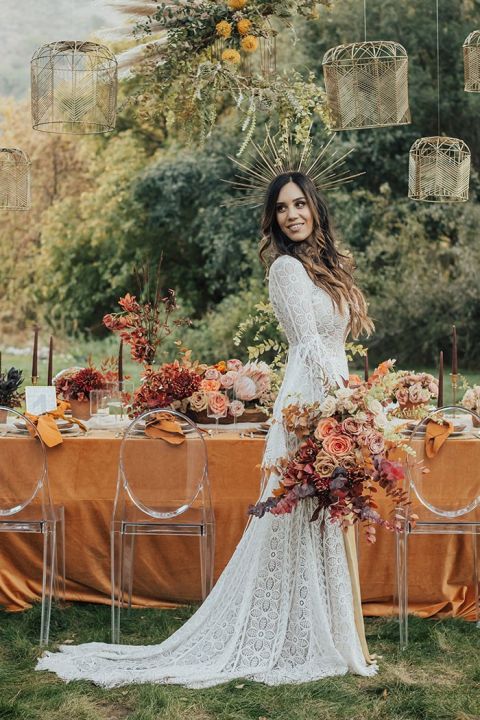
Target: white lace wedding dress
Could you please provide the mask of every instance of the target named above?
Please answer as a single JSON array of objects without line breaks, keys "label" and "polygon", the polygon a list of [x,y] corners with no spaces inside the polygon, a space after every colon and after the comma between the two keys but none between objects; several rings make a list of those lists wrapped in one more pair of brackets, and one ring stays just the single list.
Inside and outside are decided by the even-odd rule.
[{"label": "white lace wedding dress", "polygon": [[[342,532],[337,525],[309,521],[314,508],[313,501],[304,501],[289,515],[277,517],[267,513],[262,519],[253,518],[217,584],[197,612],[175,633],[160,645],[132,646],[95,643],[62,647],[59,653],[47,653],[38,662],[37,669],[53,671],[65,680],[88,679],[101,686],[110,687],[131,683],[174,683],[194,688],[207,687],[237,678],[247,678],[271,685],[305,682],[350,671],[363,675],[373,675],[377,668],[366,661],[355,623],[351,583]],[[289,341],[289,358],[284,381],[273,411],[276,419],[268,435],[264,464],[269,465],[286,451],[286,439],[281,422],[281,408],[301,396],[307,402],[322,398],[326,378],[340,381],[348,375],[343,339],[348,319],[335,309],[327,293],[313,284],[301,263],[290,256],[281,256],[274,261],[270,271],[270,298]],[[272,474],[263,491],[263,497],[269,496],[278,479]]]}]

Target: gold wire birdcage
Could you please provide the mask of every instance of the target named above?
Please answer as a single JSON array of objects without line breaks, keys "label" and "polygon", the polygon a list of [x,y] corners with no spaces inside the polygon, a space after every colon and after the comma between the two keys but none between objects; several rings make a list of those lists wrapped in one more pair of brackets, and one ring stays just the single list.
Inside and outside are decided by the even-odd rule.
[{"label": "gold wire birdcage", "polygon": [[0,148],[0,208],[21,211],[29,210],[31,206],[31,198],[30,194],[31,182],[31,163],[26,153],[19,149],[15,148]]},{"label": "gold wire birdcage", "polygon": [[411,147],[409,157],[409,189],[408,196],[412,199],[429,202],[444,203],[464,202],[468,201],[471,154],[465,142],[460,139],[440,136],[418,138]]},{"label": "gold wire birdcage", "polygon": [[464,88],[466,92],[480,92],[480,31],[477,30],[470,33],[463,44],[464,64],[464,79],[465,83]]},{"label": "gold wire birdcage", "polygon": [[382,41],[371,41],[337,46],[330,49],[324,54],[323,65],[327,102],[331,118],[332,129],[337,131],[381,127],[407,124],[411,122],[408,95],[408,57],[405,49],[398,42]]},{"label": "gold wire birdcage", "polygon": [[56,133],[89,134],[108,132],[114,129],[116,118],[117,86],[117,62],[115,57],[107,47],[92,42],[62,41],[44,45],[35,52],[31,62],[31,100],[33,129]]}]

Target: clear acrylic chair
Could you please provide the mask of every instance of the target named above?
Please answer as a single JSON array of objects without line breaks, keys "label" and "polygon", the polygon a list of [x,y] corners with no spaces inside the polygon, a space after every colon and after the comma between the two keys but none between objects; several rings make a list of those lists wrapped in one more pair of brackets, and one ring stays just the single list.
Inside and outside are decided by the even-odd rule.
[{"label": "clear acrylic chair", "polygon": [[[405,463],[407,490],[412,504],[408,509],[400,511],[397,517],[401,517],[401,530],[396,535],[397,591],[401,650],[408,646],[408,536],[434,534],[471,535],[473,547],[473,567],[472,571],[477,624],[480,628],[479,573],[480,537],[480,463],[472,464],[468,452],[462,452],[477,445],[480,441],[472,434],[474,418],[480,424],[480,415],[459,406],[448,406],[433,411],[415,426],[409,442],[416,454],[407,456]],[[459,433],[463,425],[465,435],[461,438],[451,437],[437,452],[433,458],[428,458],[425,449],[425,430],[427,422],[444,417],[451,421]],[[410,517],[413,513],[419,516],[415,523]],[[472,443],[469,448],[464,443]]]},{"label": "clear acrylic chair", "polygon": [[[121,608],[131,607],[135,560],[135,538],[139,535],[172,535],[199,537],[202,598],[206,597],[213,585],[213,573],[215,529],[209,482],[206,446],[201,432],[189,418],[171,409],[158,408],[144,413],[132,422],[126,430],[120,447],[119,474],[111,530],[112,639],[113,643],[120,643]],[[186,438],[178,444],[171,444],[161,437],[153,437],[152,428],[158,427],[161,420],[163,427],[180,428]],[[182,438],[174,433],[167,433],[167,438]]]},{"label": "clear acrylic chair", "polygon": [[[49,488],[46,448],[33,423],[16,410],[0,406],[0,435],[8,437],[8,442],[0,440],[0,532],[8,532],[42,534],[43,540],[40,646],[48,644],[51,612],[52,595],[63,599],[65,595],[64,513],[63,507],[56,507],[52,504]],[[31,434],[15,436],[9,432],[16,427],[24,430],[30,428]]]}]

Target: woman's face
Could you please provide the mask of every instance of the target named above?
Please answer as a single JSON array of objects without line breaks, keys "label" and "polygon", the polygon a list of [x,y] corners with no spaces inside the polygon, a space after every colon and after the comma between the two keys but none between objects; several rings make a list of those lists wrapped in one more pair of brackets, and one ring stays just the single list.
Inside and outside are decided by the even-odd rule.
[{"label": "woman's face", "polygon": [[281,190],[278,196],[276,206],[276,218],[279,226],[283,233],[291,240],[295,242],[301,242],[306,240],[312,235],[313,229],[313,217],[305,196],[299,186],[290,180]]}]

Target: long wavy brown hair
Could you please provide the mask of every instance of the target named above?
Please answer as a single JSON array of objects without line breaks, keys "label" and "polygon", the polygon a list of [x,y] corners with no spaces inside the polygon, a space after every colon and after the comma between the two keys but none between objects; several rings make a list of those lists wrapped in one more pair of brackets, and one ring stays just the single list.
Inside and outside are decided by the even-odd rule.
[{"label": "long wavy brown hair", "polygon": [[[348,306],[350,318],[349,329],[355,339],[362,333],[369,335],[375,327],[368,313],[368,306],[362,293],[353,281],[354,265],[352,256],[337,249],[335,237],[326,203],[308,176],[298,172],[280,174],[272,181],[267,190],[262,217],[262,239],[259,252],[262,263],[268,268],[275,258],[281,255],[290,255],[300,260],[314,283],[325,290],[343,313]],[[301,242],[292,241],[280,228],[277,219],[276,207],[280,191],[288,182],[293,182],[302,190],[313,217],[313,232],[308,240]]]}]

